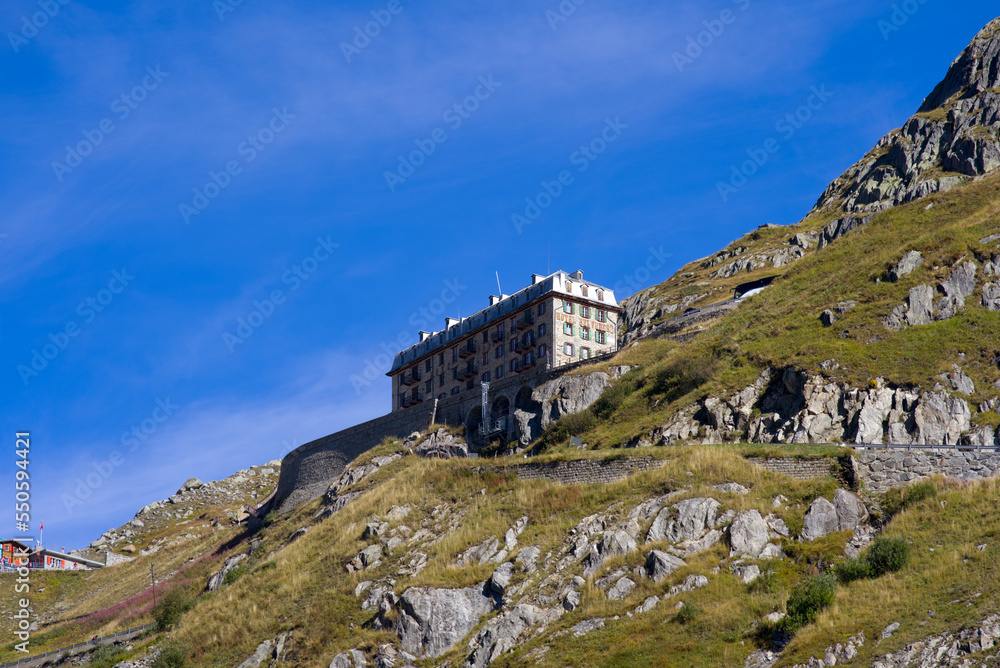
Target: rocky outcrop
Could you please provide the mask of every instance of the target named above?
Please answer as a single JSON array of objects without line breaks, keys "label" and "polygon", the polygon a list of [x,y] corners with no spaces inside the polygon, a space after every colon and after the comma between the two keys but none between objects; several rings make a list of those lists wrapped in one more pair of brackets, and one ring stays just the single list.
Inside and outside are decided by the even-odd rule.
[{"label": "rocky outcrop", "polygon": [[812,502],[804,520],[802,538],[808,541],[816,540],[836,531],[852,531],[867,522],[869,518],[869,514],[864,504],[854,494],[842,489],[836,489],[833,503],[823,497],[819,497]]},{"label": "rocky outcrop", "polygon": [[222,569],[209,577],[206,584],[206,591],[210,592],[218,590],[224,582],[225,575],[237,567],[243,560],[247,559],[248,554],[240,554],[227,559]]},{"label": "rocky outcrop", "polygon": [[472,632],[483,616],[493,611],[498,604],[487,583],[479,586],[461,589],[409,588],[398,598],[388,593],[380,607],[379,614],[373,624],[376,628],[395,632],[399,637],[403,649],[420,657],[433,658],[441,655]]},{"label": "rocky outcrop", "polygon": [[[956,266],[947,279],[938,285],[938,290],[943,296],[934,304],[935,291],[930,285],[922,285],[911,288],[906,305],[897,306],[883,321],[886,328],[895,331],[900,331],[908,326],[926,325],[936,321],[946,320],[958,314],[965,305],[965,299],[972,295],[976,287],[977,266],[974,262],[968,261]],[[984,291],[984,303],[986,298]]]},{"label": "rocky outcrop", "polygon": [[900,260],[888,273],[888,279],[892,282],[898,282],[902,277],[911,273],[923,265],[924,259],[921,253],[917,251],[908,251]]},{"label": "rocky outcrop", "polygon": [[911,666],[925,666],[937,668],[955,668],[976,665],[986,665],[988,661],[981,664],[970,662],[970,655],[978,654],[994,648],[1000,640],[1000,615],[991,615],[972,627],[953,633],[945,633],[908,645],[899,651],[881,656],[872,663],[873,668],[905,668]]},{"label": "rocky outcrop", "polygon": [[[833,383],[818,375],[808,375],[790,368],[777,373],[764,371],[756,383],[729,397],[709,397],[694,405],[682,409],[664,425],[645,436],[634,439],[629,445],[657,444],[666,445],[693,439],[707,443],[742,441],[762,443],[818,443],[841,442],[867,444],[955,445],[972,438],[971,412],[966,401],[938,387],[926,392],[889,386],[879,378],[873,382],[874,387],[860,389]],[[973,437],[985,445],[1000,443],[992,432]],[[751,418],[754,407],[761,414]]]},{"label": "rocky outcrop", "polygon": [[517,407],[514,412],[520,442],[525,445],[537,439],[549,425],[563,415],[578,413],[590,407],[601,395],[616,374],[610,375],[604,372],[594,372],[587,374],[566,374],[541,385],[532,392],[530,407]]},{"label": "rocky outcrop", "polygon": [[549,624],[563,614],[563,610],[559,608],[543,609],[527,604],[519,604],[490,620],[470,641],[469,646],[472,652],[464,665],[465,668],[483,668],[516,646],[523,635],[530,630],[539,633]]},{"label": "rocky outcrop", "polygon": [[451,433],[446,429],[442,427],[431,433],[416,443],[415,451],[418,456],[429,458],[447,459],[468,457],[469,446],[465,439]]},{"label": "rocky outcrop", "polygon": [[1000,118],[1000,94],[994,89],[1000,65],[1000,35],[997,31],[1000,20],[993,20],[953,64],[946,77],[902,129],[890,132],[861,160],[830,185],[819,199],[814,211],[836,207],[850,213],[876,212],[938,192],[947,190],[969,179],[984,175],[1000,167],[1000,141],[996,131]]}]

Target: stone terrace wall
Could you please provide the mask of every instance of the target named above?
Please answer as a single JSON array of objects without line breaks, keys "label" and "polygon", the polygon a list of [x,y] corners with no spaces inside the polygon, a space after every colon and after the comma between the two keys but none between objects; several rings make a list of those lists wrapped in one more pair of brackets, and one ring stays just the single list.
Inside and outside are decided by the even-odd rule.
[{"label": "stone terrace wall", "polygon": [[983,479],[997,476],[1000,469],[1000,453],[993,451],[962,451],[944,448],[935,450],[866,449],[859,453],[855,460],[857,473],[869,493],[880,494],[891,488],[939,474],[965,479]]},{"label": "stone terrace wall", "polygon": [[514,471],[520,480],[534,480],[543,479],[560,484],[568,485],[575,484],[608,484],[620,481],[636,473],[653,470],[661,467],[665,461],[647,457],[624,459],[585,459],[543,464],[526,464],[503,468],[483,467],[499,471]]},{"label": "stone terrace wall", "polygon": [[808,459],[789,457],[774,458],[746,457],[748,461],[769,471],[786,475],[793,478],[803,480],[811,480],[831,476],[837,477],[840,473],[840,465],[833,459]]}]

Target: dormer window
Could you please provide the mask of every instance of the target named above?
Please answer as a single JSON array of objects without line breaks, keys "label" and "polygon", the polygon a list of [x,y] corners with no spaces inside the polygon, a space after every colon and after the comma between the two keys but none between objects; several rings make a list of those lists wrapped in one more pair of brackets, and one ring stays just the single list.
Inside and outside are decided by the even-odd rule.
[{"label": "dormer window", "polygon": [[604,301],[604,291],[599,289],[597,291],[597,300],[600,301]]},{"label": "dormer window", "polygon": [[565,288],[568,293],[572,293],[573,288],[573,284],[569,281],[568,280],[565,284]]},{"label": "dormer window", "polygon": [[582,285],[584,286],[581,286],[581,290],[582,296],[587,297],[588,297],[588,288],[586,285]]}]

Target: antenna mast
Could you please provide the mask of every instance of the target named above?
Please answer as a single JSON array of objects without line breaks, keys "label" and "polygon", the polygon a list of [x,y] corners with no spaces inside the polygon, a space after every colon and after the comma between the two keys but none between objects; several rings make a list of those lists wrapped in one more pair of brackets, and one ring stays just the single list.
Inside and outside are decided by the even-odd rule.
[{"label": "antenna mast", "polygon": [[502,289],[500,285],[500,281],[498,271],[496,273],[496,277],[497,279],[499,296],[502,297],[503,295]]}]

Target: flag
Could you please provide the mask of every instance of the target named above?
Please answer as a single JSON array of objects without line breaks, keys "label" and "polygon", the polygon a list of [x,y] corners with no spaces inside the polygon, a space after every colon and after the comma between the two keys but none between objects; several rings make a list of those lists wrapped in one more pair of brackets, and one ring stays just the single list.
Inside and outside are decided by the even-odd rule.
[{"label": "flag", "polygon": [[44,523],[42,522],[40,522],[40,530],[43,530],[44,528]]}]

